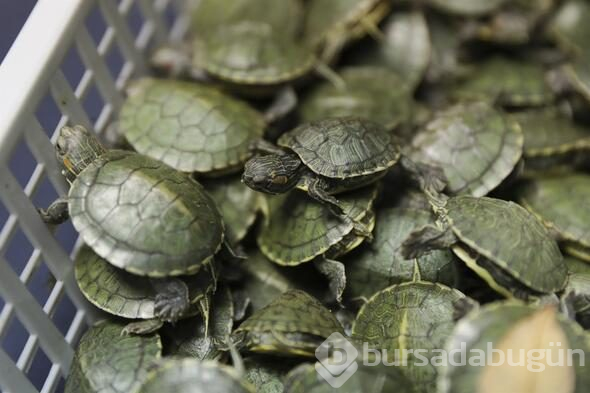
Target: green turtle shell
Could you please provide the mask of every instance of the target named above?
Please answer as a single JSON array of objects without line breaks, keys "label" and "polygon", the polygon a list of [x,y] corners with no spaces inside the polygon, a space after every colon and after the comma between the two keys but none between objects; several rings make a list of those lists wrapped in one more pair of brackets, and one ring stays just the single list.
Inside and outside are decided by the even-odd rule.
[{"label": "green turtle shell", "polygon": [[[91,303],[100,309],[113,315],[129,319],[150,319],[155,318],[154,309],[157,292],[150,283],[150,278],[134,275],[118,268],[99,256],[87,246],[83,246],[79,251],[75,259],[74,272],[80,290]],[[195,275],[182,278],[188,286],[190,301],[194,305],[211,294],[216,289],[216,275],[212,261],[201,268]],[[195,315],[198,311],[198,306],[191,308],[186,316]]]},{"label": "green turtle shell", "polygon": [[514,107],[544,106],[554,101],[554,95],[545,79],[545,70],[539,65],[529,61],[495,56],[475,65],[471,75],[461,82],[452,93],[455,98],[461,100],[485,99],[494,101],[503,106]]},{"label": "green turtle shell", "polygon": [[330,178],[343,179],[370,175],[382,172],[394,165],[400,158],[400,148],[393,133],[381,125],[369,120],[353,117],[343,117],[319,120],[303,124],[284,134],[278,140],[279,145],[293,150],[300,158],[307,167],[317,174]]},{"label": "green turtle shell", "polygon": [[455,268],[456,258],[450,250],[435,250],[416,259],[407,260],[402,257],[400,247],[410,233],[428,224],[434,223],[434,217],[430,211],[404,208],[381,208],[377,213],[377,218],[374,233],[374,240],[343,259],[346,268],[347,284],[347,295],[352,298],[361,297],[367,298],[379,291],[391,285],[413,280],[414,271],[417,263],[421,279],[426,281],[437,282],[451,286],[455,280]]},{"label": "green turtle shell", "polygon": [[300,106],[301,119],[306,122],[332,117],[355,116],[370,119],[391,129],[399,124],[408,121],[411,113],[412,96],[404,78],[395,72],[385,67],[371,66],[355,66],[343,68],[339,74],[344,84],[343,86],[335,85],[327,81],[319,85],[310,92]]},{"label": "green turtle shell", "polygon": [[[459,351],[466,354],[465,360],[460,360],[468,365],[459,365],[450,361],[442,370],[438,383],[438,393],[469,393],[479,391],[482,376],[489,366],[485,366],[484,357],[493,356],[488,351],[489,346],[498,349],[503,339],[515,325],[532,317],[543,309],[513,301],[491,303],[470,314],[458,322],[449,337],[445,348],[448,352],[453,351]],[[577,324],[555,314],[555,320],[567,339],[565,343],[552,343],[546,342],[544,325],[537,327],[529,322],[529,337],[536,337],[535,352],[539,353],[544,348],[549,352],[551,344],[558,344],[562,347],[553,349],[567,351],[568,349],[581,350],[585,358],[590,355],[590,347],[587,336]],[[579,361],[580,354],[574,354],[572,360],[575,376],[575,389],[570,392],[579,393],[586,392],[590,379],[586,366],[581,365]],[[541,365],[551,357],[553,364],[560,355],[552,351],[551,355],[546,353],[545,358],[540,360]],[[513,361],[518,362],[517,348],[515,348],[512,357]],[[567,359],[568,355],[564,354],[562,359]],[[541,376],[536,381],[544,381]],[[546,382],[558,381],[545,379]],[[528,363],[532,368],[536,365]],[[525,371],[526,367],[520,366]]]},{"label": "green turtle shell", "polygon": [[[349,220],[343,220],[333,214],[329,207],[313,200],[303,193],[296,190],[289,193],[275,196],[268,198],[268,216],[257,238],[257,242],[263,254],[274,262],[281,265],[294,266],[309,261],[325,253],[342,241],[354,230],[354,223]],[[376,196],[376,187],[369,187],[357,191],[339,195],[339,199],[346,215],[353,219],[362,220],[372,208],[372,203]]]},{"label": "green turtle shell", "polygon": [[[515,203],[498,199],[482,197],[459,196],[448,200],[446,208],[448,212],[448,219],[453,231],[461,243],[452,247],[453,251],[496,289],[507,285],[498,281],[508,279],[506,275],[534,292],[547,293],[559,292],[565,287],[567,280],[567,269],[556,242],[552,239],[548,231],[539,220],[525,209]],[[484,258],[477,258],[472,251]],[[481,263],[486,263],[485,267],[481,267]]]},{"label": "green turtle shell", "polygon": [[541,178],[528,182],[521,190],[520,196],[524,206],[542,220],[548,228],[555,230],[563,241],[573,243],[581,248],[590,249],[590,176],[583,174],[576,174],[572,173],[565,176]]},{"label": "green turtle shell", "polygon": [[194,273],[219,250],[223,239],[223,223],[215,205],[201,185],[187,176],[156,160],[136,153],[113,150],[102,155],[87,166],[77,177],[71,186],[68,197],[68,205],[73,224],[84,241],[99,255],[117,267],[138,275],[161,276],[170,276]]},{"label": "green turtle shell", "polygon": [[271,25],[266,23],[245,20],[231,25],[222,25],[202,37],[197,37],[194,42],[194,55],[193,62],[195,66],[206,71],[210,75],[223,81],[239,85],[261,86],[278,85],[293,81],[312,71],[316,60],[312,52],[306,47],[297,42],[293,38],[275,31]]},{"label": "green turtle shell", "polygon": [[81,339],[75,354],[71,368],[65,386],[65,393],[138,393],[140,387],[147,378],[149,370],[157,365],[161,355],[162,346],[158,335],[140,336],[121,335],[124,325],[118,323],[103,321],[88,330]]},{"label": "green turtle shell", "polygon": [[235,369],[215,362],[208,361],[202,362],[196,359],[186,358],[183,359],[171,358],[162,362],[158,368],[150,374],[138,393],[250,393],[254,393],[254,388],[248,383],[242,380]]},{"label": "green turtle shell", "polygon": [[342,327],[334,315],[315,298],[301,290],[291,289],[280,296],[263,308],[254,313],[240,325],[234,334],[238,335],[242,334],[246,335],[244,342],[246,349],[252,352],[285,355],[313,356],[317,347],[329,336],[335,332],[343,333]]},{"label": "green turtle shell", "polygon": [[448,335],[452,332],[455,322],[454,316],[456,303],[470,299],[456,289],[439,284],[422,281],[415,281],[392,286],[378,292],[369,299],[360,310],[354,322],[352,329],[352,337],[367,344],[369,348],[387,351],[389,361],[407,359],[407,365],[401,368],[408,379],[413,382],[415,392],[434,392],[438,370],[432,362],[422,367],[413,364],[422,361],[411,350],[422,350],[421,356],[429,360],[436,354],[435,350],[442,350]]},{"label": "green turtle shell", "polygon": [[266,208],[266,201],[261,193],[256,192],[242,183],[239,176],[227,177],[219,179],[210,179],[202,180],[202,184],[209,193],[215,202],[223,218],[226,230],[225,234],[228,240],[232,244],[236,244],[242,241],[255,221],[258,213]]},{"label": "green turtle shell", "polygon": [[250,144],[263,136],[265,125],[262,115],[252,108],[248,104],[223,93],[215,88],[195,83],[149,78],[143,78],[133,83],[130,95],[123,104],[119,116],[119,130],[136,151],[161,161],[180,171],[206,173],[226,173],[236,171],[251,157]]},{"label": "green turtle shell", "polygon": [[412,140],[410,156],[414,160],[431,164],[443,169],[448,182],[446,190],[450,194],[467,194],[475,196],[483,196],[495,188],[512,173],[522,154],[523,136],[518,124],[485,102],[476,102],[465,104],[458,104],[438,113],[434,117]]}]

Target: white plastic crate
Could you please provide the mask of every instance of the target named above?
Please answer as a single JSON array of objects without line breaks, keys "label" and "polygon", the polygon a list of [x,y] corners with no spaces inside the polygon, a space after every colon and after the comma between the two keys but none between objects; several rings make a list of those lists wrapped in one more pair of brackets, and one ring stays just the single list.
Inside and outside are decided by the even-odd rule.
[{"label": "white plastic crate", "polygon": [[[123,100],[122,88],[128,79],[147,72],[146,51],[161,42],[180,39],[187,25],[179,12],[181,0],[39,0],[0,68],[0,344],[0,392],[5,393],[46,393],[61,390],[72,360],[75,345],[88,325],[101,316],[83,299],[74,279],[71,258],[75,248],[75,233],[70,226],[53,231],[41,222],[34,207],[47,204],[59,194],[64,195],[68,189],[55,160],[52,143],[57,130],[67,123],[82,124],[101,133]],[[23,180],[22,174],[28,171],[30,176]]]}]

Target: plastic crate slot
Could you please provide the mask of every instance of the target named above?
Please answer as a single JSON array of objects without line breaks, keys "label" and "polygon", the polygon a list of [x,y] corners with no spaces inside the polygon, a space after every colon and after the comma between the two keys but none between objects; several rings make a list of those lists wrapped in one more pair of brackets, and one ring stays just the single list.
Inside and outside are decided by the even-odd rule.
[{"label": "plastic crate slot", "polygon": [[26,377],[16,366],[9,356],[0,348],[0,387],[2,393],[38,393],[38,391]]},{"label": "plastic crate slot", "polygon": [[49,92],[47,92],[42,98],[31,119],[31,120],[36,119],[44,132],[50,138],[52,137],[57,126],[62,117],[62,114],[57,104]]},{"label": "plastic crate slot", "polygon": [[25,188],[36,166],[37,162],[22,137],[20,138],[9,159],[8,165],[21,187]]},{"label": "plastic crate slot", "polygon": [[83,97],[82,104],[84,109],[93,125],[95,124],[105,105],[105,101],[101,96],[95,84],[91,84],[87,90],[84,99]]},{"label": "plastic crate slot", "polygon": [[72,45],[68,50],[60,67],[62,71],[68,82],[71,86],[75,86],[80,80],[85,72],[86,68],[78,51],[76,47]]},{"label": "plastic crate slot", "polygon": [[46,305],[45,310],[50,314],[53,321],[58,329],[62,334],[65,337],[75,318],[77,310],[75,306],[63,290],[63,285],[61,282],[57,282],[51,295]]},{"label": "plastic crate slot", "polygon": [[30,361],[30,365],[27,368],[27,376],[34,386],[39,390],[41,390],[50,371],[52,366],[52,362],[50,360],[42,350],[37,349],[34,354],[34,355]]},{"label": "plastic crate slot", "polygon": [[50,296],[56,284],[56,279],[50,272],[47,267],[43,262],[40,253],[34,253],[29,260],[23,273],[26,273],[28,277],[24,277],[24,274],[21,274],[21,279],[38,303],[42,308],[48,301]]},{"label": "plastic crate slot", "polygon": [[4,256],[15,273],[19,275],[24,271],[28,261],[34,250],[34,248],[25,235],[20,227],[16,225],[9,236],[7,236],[8,243],[4,245],[0,245]]},{"label": "plastic crate slot", "polygon": [[145,17],[141,12],[136,0],[130,0],[132,1],[123,2],[120,7],[121,13],[125,16],[126,24],[129,26],[134,37],[138,36],[144,23]]},{"label": "plastic crate slot", "polygon": [[1,346],[4,351],[12,360],[16,364],[20,355],[26,344],[29,334],[23,325],[18,319],[13,317],[8,323],[6,327],[2,332],[3,334],[0,336],[2,341]]},{"label": "plastic crate slot", "polygon": [[105,33],[108,28],[108,24],[100,10],[98,6],[94,5],[89,12],[86,18],[84,23],[94,43],[92,46],[96,47],[100,42]]},{"label": "plastic crate slot", "polygon": [[61,367],[58,365],[53,365],[50,370],[42,389],[41,388],[41,393],[63,392],[65,388],[65,379],[62,373]]},{"label": "plastic crate slot", "polygon": [[153,37],[155,45],[161,45],[166,42],[168,33],[168,27],[165,20],[160,12],[156,9],[154,0],[136,0],[136,4],[147,23],[151,24],[150,28],[153,29]]},{"label": "plastic crate slot", "polygon": [[78,99],[83,95],[84,90],[83,85],[85,78],[89,78],[89,73],[87,70],[84,74],[77,90],[79,94],[75,94],[62,72],[58,70],[50,81],[50,90],[53,98],[57,104],[61,112],[67,116],[73,123],[81,124],[86,127],[91,128],[91,123],[88,117]]}]

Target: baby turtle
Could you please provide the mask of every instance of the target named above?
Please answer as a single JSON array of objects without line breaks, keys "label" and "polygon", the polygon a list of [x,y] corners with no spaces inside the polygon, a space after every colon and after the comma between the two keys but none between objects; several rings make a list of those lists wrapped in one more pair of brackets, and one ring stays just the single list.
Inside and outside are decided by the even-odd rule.
[{"label": "baby turtle", "polygon": [[[422,363],[423,359],[430,359],[436,355],[436,350],[442,350],[448,335],[452,332],[459,312],[464,312],[477,304],[457,290],[443,285],[422,281],[415,281],[389,287],[378,292],[369,299],[360,310],[352,327],[352,336],[359,341],[367,344],[370,349],[387,350],[389,364],[395,361],[405,375],[414,385],[414,392],[434,392],[439,367],[433,362],[420,366],[415,363]],[[458,310],[459,304],[465,306],[466,310]]]},{"label": "baby turtle", "polygon": [[239,171],[251,156],[250,144],[263,136],[266,125],[263,116],[246,103],[221,92],[215,88],[201,84],[170,80],[147,78],[143,78],[133,82],[128,89],[129,96],[121,107],[117,125],[118,130],[137,152],[159,160],[182,172],[195,172],[211,176],[225,174]]},{"label": "baby turtle", "polygon": [[200,361],[196,359],[187,358],[181,359],[175,358],[171,358],[162,362],[156,370],[151,372],[147,379],[142,386],[138,393],[251,393],[255,393],[254,389],[250,384],[243,380],[240,372],[234,368],[211,361]]},{"label": "baby turtle", "polygon": [[284,293],[269,304],[252,315],[239,326],[234,333],[235,337],[240,340],[240,345],[247,350],[252,352],[288,356],[298,356],[313,357],[316,349],[328,336],[335,332],[343,334],[342,327],[334,315],[315,298],[303,291],[293,289]]},{"label": "baby turtle", "polygon": [[385,67],[373,66],[357,66],[341,68],[339,75],[343,81],[342,85],[335,85],[327,81],[316,86],[302,101],[299,110],[302,121],[307,122],[332,117],[356,116],[372,120],[383,125],[389,129],[394,129],[398,124],[407,122],[411,114],[411,105],[413,100],[410,90],[402,76]]},{"label": "baby turtle", "polygon": [[370,120],[354,117],[332,118],[305,123],[282,135],[278,140],[278,147],[270,144],[260,145],[259,148],[269,154],[250,159],[246,164],[242,178],[246,185],[258,191],[273,194],[284,193],[296,187],[306,191],[312,198],[329,205],[336,215],[344,215],[341,203],[333,194],[358,188],[374,182],[384,176],[389,168],[399,162],[416,180],[427,194],[437,194],[445,185],[444,176],[440,170],[424,164],[417,164],[402,155],[397,137],[383,126]]},{"label": "baby turtle", "polygon": [[159,309],[166,313],[159,318],[168,320],[184,313],[189,305],[189,291],[186,284],[174,276],[194,274],[213,259],[224,243],[224,224],[214,202],[199,183],[159,161],[133,152],[117,150],[106,150],[99,142],[96,136],[81,126],[62,128],[56,143],[56,155],[65,168],[64,173],[71,185],[67,198],[59,198],[46,210],[40,209],[42,220],[51,224],[59,224],[71,216],[73,225],[85,243],[112,265],[136,275],[168,279],[151,281],[157,286]]},{"label": "baby turtle", "polygon": [[524,206],[542,220],[546,226],[556,232],[559,238],[564,244],[565,251],[577,257],[590,262],[590,175],[572,173],[567,175],[535,179],[527,183],[520,192],[520,199]]},{"label": "baby turtle", "polygon": [[402,254],[407,258],[414,258],[430,250],[451,247],[454,253],[462,260],[497,292],[508,297],[528,298],[529,296],[555,293],[564,289],[567,281],[567,268],[557,245],[543,224],[524,208],[512,202],[486,197],[457,196],[433,206],[439,219],[437,227],[429,225],[411,234],[402,246]]},{"label": "baby turtle", "polygon": [[102,321],[86,332],[78,345],[65,386],[65,393],[94,393],[98,392],[119,393],[138,393],[141,386],[148,376],[149,371],[157,365],[161,358],[162,344],[158,335],[142,336],[129,336],[121,334],[124,324]]},{"label": "baby turtle", "polygon": [[[553,307],[540,308],[513,301],[505,301],[488,304],[459,321],[447,342],[446,349],[449,354],[461,353],[463,357],[460,361],[455,354],[442,370],[438,383],[438,393],[499,392],[511,391],[520,392],[531,391],[531,386],[535,386],[534,391],[580,393],[585,392],[590,381],[590,377],[582,361],[590,352],[586,333],[576,324],[560,316]],[[525,352],[530,359],[536,357],[538,361],[526,360]],[[500,361],[500,353],[507,361]],[[496,353],[490,353],[490,348],[494,349]]]},{"label": "baby turtle", "polygon": [[409,281],[412,281],[416,264],[420,272],[421,278],[426,281],[437,282],[447,285],[452,285],[455,281],[455,268],[456,258],[450,250],[437,250],[412,260],[404,258],[401,254],[401,245],[410,233],[430,223],[434,223],[434,218],[430,210],[421,210],[410,208],[389,208],[385,207],[377,211],[374,240],[369,244],[365,244],[354,253],[342,259],[345,266],[348,284],[346,291],[347,296],[352,298],[361,297],[368,298],[377,292],[391,285]]},{"label": "baby turtle", "polygon": [[[99,256],[87,246],[83,246],[79,251],[75,259],[74,272],[80,290],[91,303],[100,309],[112,315],[128,319],[145,320],[131,323],[125,328],[125,333],[144,334],[151,333],[160,329],[164,324],[163,316],[169,315],[168,304],[161,301],[158,296],[158,288],[149,277],[137,276],[117,268]],[[205,321],[208,321],[210,298],[215,289],[217,278],[215,262],[210,262],[203,266],[194,276],[182,276],[181,280],[188,287],[188,299],[184,299],[190,304],[183,311],[169,316],[167,320],[171,322],[200,313]]]},{"label": "baby turtle", "polygon": [[494,189],[513,172],[522,155],[523,137],[520,127],[517,123],[485,102],[476,102],[472,103],[457,104],[436,114],[412,140],[410,150],[410,157],[414,160],[437,166],[443,169],[448,182],[446,192],[453,195],[464,194],[475,196],[484,196]]}]

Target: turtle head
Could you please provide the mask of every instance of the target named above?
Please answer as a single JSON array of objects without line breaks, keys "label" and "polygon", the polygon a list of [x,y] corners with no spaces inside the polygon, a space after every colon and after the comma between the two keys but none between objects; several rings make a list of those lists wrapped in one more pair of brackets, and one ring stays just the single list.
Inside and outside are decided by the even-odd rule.
[{"label": "turtle head", "polygon": [[246,162],[242,179],[245,184],[252,189],[270,194],[278,194],[286,192],[296,186],[301,176],[301,169],[302,164],[299,158],[291,154],[278,155],[280,154],[270,154],[268,155],[255,157]]},{"label": "turtle head", "polygon": [[72,127],[65,126],[61,129],[55,145],[57,159],[63,166],[67,170],[63,172],[69,181],[74,178],[89,164],[107,151],[101,144],[96,136],[80,125]]}]

